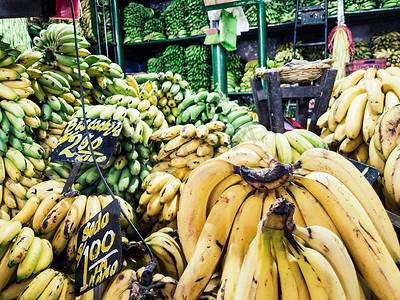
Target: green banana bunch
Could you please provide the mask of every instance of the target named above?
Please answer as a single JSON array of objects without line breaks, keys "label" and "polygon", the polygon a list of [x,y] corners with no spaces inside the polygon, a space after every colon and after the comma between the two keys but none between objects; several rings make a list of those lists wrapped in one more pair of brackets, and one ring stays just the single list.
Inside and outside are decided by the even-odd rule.
[{"label": "green banana bunch", "polygon": [[238,55],[234,53],[230,53],[227,57],[227,70],[231,72],[234,78],[234,80],[235,84],[239,84],[244,72],[244,64],[242,58]]},{"label": "green banana bunch", "polygon": [[245,15],[248,21],[250,26],[257,26],[258,22],[257,13],[257,6],[255,5],[251,5],[246,8],[245,9]]},{"label": "green banana bunch", "polygon": [[165,24],[165,33],[168,39],[178,38],[179,32],[185,29],[186,33],[182,32],[180,36],[181,37],[187,36],[186,25],[185,18],[186,20],[186,1],[182,0],[173,0],[172,3],[161,12],[161,16],[164,20]]},{"label": "green banana bunch", "polygon": [[207,14],[203,10],[203,0],[186,0],[186,14],[185,23],[186,27],[185,28],[188,33],[192,36],[201,34],[205,34],[208,28],[209,28]]},{"label": "green banana bunch", "polygon": [[210,89],[211,85],[211,76],[212,72],[211,61],[211,55],[209,47],[202,45],[190,45],[185,50],[185,57],[186,79],[190,85],[193,91],[197,91],[202,88],[206,89]]},{"label": "green banana bunch", "polygon": [[142,42],[142,36],[144,28],[146,21],[150,19],[154,15],[154,11],[152,9],[144,7],[142,4],[134,3],[136,2],[131,2],[124,8],[123,13],[123,24],[122,28],[124,31],[125,36],[124,39],[124,44],[138,42]]},{"label": "green banana bunch", "polygon": [[353,58],[356,59],[370,59],[372,56],[372,54],[369,41],[357,41],[359,42],[354,42],[354,49],[355,49]]},{"label": "green banana bunch", "polygon": [[241,80],[240,86],[242,91],[251,91],[250,80],[251,78],[255,77],[255,71],[258,67],[258,60],[254,60],[247,62],[245,65],[244,72],[245,72]]},{"label": "green banana bunch", "polygon": [[373,53],[373,57],[378,58],[387,58],[386,66],[400,66],[400,51],[398,50],[400,45],[400,33],[397,31],[388,32],[372,36],[371,40],[372,44],[371,49]]}]

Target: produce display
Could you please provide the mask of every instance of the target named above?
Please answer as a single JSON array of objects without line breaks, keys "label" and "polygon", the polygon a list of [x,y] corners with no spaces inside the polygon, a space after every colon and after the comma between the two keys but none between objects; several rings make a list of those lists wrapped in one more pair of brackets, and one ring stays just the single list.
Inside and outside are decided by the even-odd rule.
[{"label": "produce display", "polygon": [[[75,49],[73,26],[62,21],[52,21],[33,38],[33,49],[28,51],[0,37],[0,299],[94,299],[96,293],[93,289],[78,297],[75,288],[77,266],[83,255],[96,255],[93,250],[82,250],[77,232],[84,227],[93,235],[95,229],[86,223],[112,202],[120,206],[122,253],[122,269],[101,284],[101,299],[234,299],[400,299],[400,257],[399,230],[386,210],[400,216],[399,172],[400,142],[400,68],[396,67],[398,34],[393,32],[373,37],[371,49],[368,42],[357,43],[358,57],[387,57],[389,64],[388,68],[359,70],[335,82],[328,110],[317,120],[322,132],[320,136],[305,129],[295,129],[281,133],[271,132],[259,122],[253,105],[232,101],[216,87],[212,87],[210,48],[204,45],[169,45],[161,56],[147,61],[147,72],[126,75],[120,66],[104,55],[93,54],[87,39],[89,1],[82,1],[84,29],[78,30],[78,49]],[[51,156],[68,121],[84,114],[90,118],[122,121],[122,129],[109,163],[100,167],[101,175],[94,164],[82,164],[68,193],[62,193],[73,166],[71,162],[51,160]],[[174,0],[160,12],[132,2],[124,9],[125,43],[199,35],[209,26],[200,0]],[[250,91],[250,81],[258,65],[257,59],[244,64],[240,56],[231,53],[227,55],[228,91]],[[292,21],[294,1],[267,3],[267,18]],[[292,44],[279,46],[274,59],[268,59],[268,67],[278,67],[292,60]],[[344,3],[348,11],[392,6],[392,0],[378,2],[355,0]],[[378,169],[381,174],[373,186],[348,158],[354,159]],[[324,56],[321,47],[296,51],[296,58],[314,60]],[[302,1],[302,5],[318,4],[318,0]],[[153,273],[148,273],[151,262],[155,262]],[[114,197],[100,177],[104,178]]]},{"label": "produce display", "polygon": [[0,19],[0,36],[2,36],[2,41],[9,43],[12,48],[17,48],[23,51],[27,50],[31,50],[32,46],[32,41],[29,35],[27,25],[27,20],[24,18],[11,18],[9,19]]},{"label": "produce display", "polygon": [[[309,295],[317,299],[324,293],[334,294],[346,298],[352,298],[351,294],[371,290],[381,299],[392,297],[396,293],[400,272],[396,265],[399,253],[398,240],[380,199],[371,186],[352,163],[339,154],[328,150],[316,148],[305,151],[296,164],[288,165],[277,162],[265,150],[263,144],[251,142],[240,144],[215,159],[208,160],[192,171],[183,187],[177,218],[177,227],[183,252],[187,261],[187,265],[177,284],[174,299],[195,298],[200,296],[216,269],[222,268],[222,280],[219,293],[229,292],[233,299],[248,299],[251,295],[265,295],[273,290],[279,294],[273,299],[278,299],[282,293],[301,293],[286,281],[286,272],[279,268],[280,256],[273,256],[278,265],[278,280],[270,276],[273,272],[261,272],[263,264],[267,268],[272,262],[267,253],[258,250],[270,244],[265,242],[258,246],[250,245],[257,232],[267,233],[271,230],[282,228],[287,224],[283,219],[283,211],[279,212],[280,217],[272,215],[268,209],[275,200],[283,198],[291,202],[296,207],[293,216],[295,224],[312,229],[316,225],[322,226],[336,234],[343,242],[360,275],[362,289],[354,288],[360,285],[351,265],[345,265],[352,269],[352,283],[350,284],[349,273],[342,264],[337,265],[332,261],[322,263],[321,255],[313,256],[301,241],[301,250],[291,249],[291,254],[295,256],[296,265],[303,273]],[[272,281],[279,282],[275,288],[267,288]],[[240,273],[232,271],[235,266],[243,267]],[[262,224],[256,229],[261,216],[265,216]],[[369,247],[382,250],[379,255]],[[375,272],[378,264],[382,272]],[[324,277],[322,281],[313,271]],[[332,250],[332,255],[343,256]],[[268,217],[272,219],[270,223],[264,219]],[[307,261],[304,257],[316,259]],[[383,282],[387,288],[381,289]],[[344,253],[344,247],[337,245],[341,249]],[[377,217],[378,210],[381,215]]]},{"label": "produce display", "polygon": [[[377,168],[381,175],[381,182],[386,201],[387,208],[399,214],[399,200],[393,193],[392,183],[396,173],[393,158],[396,154],[389,161],[389,157],[397,145],[395,123],[399,119],[396,111],[398,107],[400,94],[398,90],[400,83],[398,79],[400,72],[399,67],[389,67],[377,70],[373,68],[365,70],[358,70],[341,80],[336,82],[329,109],[320,118],[317,123],[322,129],[321,137],[326,141],[330,149],[338,152],[342,155],[349,157]],[[386,164],[387,160],[391,163]]]},{"label": "produce display", "polygon": [[211,86],[211,75],[212,71],[211,62],[211,56],[210,49],[204,45],[192,45],[185,48],[179,45],[169,45],[160,57],[156,58],[150,58],[147,62],[147,73],[157,73],[170,71],[182,75],[187,81],[193,91],[197,91],[201,89],[209,89]]},{"label": "produce display", "polygon": [[373,57],[378,58],[386,58],[387,60],[386,64],[389,68],[389,66],[400,66],[400,53],[399,49],[400,41],[400,33],[396,31],[385,33],[381,35],[376,35],[371,38],[372,45],[371,49],[373,53]]},{"label": "produce display", "polygon": [[295,163],[306,150],[314,148],[319,148],[328,149],[328,146],[324,140],[313,132],[303,129],[295,129],[282,133],[275,133],[266,129],[266,127],[261,124],[249,124],[244,126],[233,135],[232,140],[232,145],[234,146],[245,142],[254,141],[259,141],[265,144],[265,147],[270,155],[283,163]]},{"label": "produce display", "polygon": [[368,59],[372,58],[372,52],[370,46],[370,42],[368,41],[361,41],[357,42],[354,42],[354,52],[353,59],[357,60],[358,59]]}]

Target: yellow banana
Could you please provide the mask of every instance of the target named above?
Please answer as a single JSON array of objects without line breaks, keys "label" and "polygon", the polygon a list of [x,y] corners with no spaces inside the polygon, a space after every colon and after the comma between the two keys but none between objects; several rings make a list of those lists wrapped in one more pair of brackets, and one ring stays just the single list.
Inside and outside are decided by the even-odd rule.
[{"label": "yellow banana", "polygon": [[[54,194],[50,194],[44,198],[43,199],[34,213],[32,223],[32,227],[36,233],[39,233],[43,221],[47,215],[55,205],[59,202],[61,198],[61,194],[57,193],[52,193]],[[37,198],[39,197],[33,196],[30,198]]]},{"label": "yellow banana", "polygon": [[48,268],[43,271],[35,277],[33,279],[31,283],[22,293],[19,297],[18,299],[24,300],[33,299],[38,299],[41,294],[45,289],[50,282],[56,275],[56,271],[52,268]]},{"label": "yellow banana", "polygon": [[40,258],[42,245],[41,239],[38,237],[34,237],[34,239],[27,252],[24,258],[19,264],[17,268],[17,282],[21,282],[22,280],[26,279],[32,275],[34,269],[35,269],[36,265]]},{"label": "yellow banana", "polygon": [[34,275],[39,273],[49,267],[53,260],[53,251],[52,246],[49,240],[42,238],[41,241],[41,254],[39,259],[33,271]]},{"label": "yellow banana", "polygon": [[35,236],[34,232],[31,228],[27,227],[23,227],[19,233],[12,247],[10,252],[8,266],[11,267],[21,262],[24,258],[27,253],[27,252],[33,241]]},{"label": "yellow banana", "polygon": [[59,273],[51,280],[38,299],[39,300],[54,300],[58,299],[63,288],[64,281],[64,277],[63,273]]},{"label": "yellow banana", "polygon": [[62,222],[74,200],[74,198],[63,198],[56,204],[44,218],[40,228],[39,231],[41,234],[45,234],[50,232],[56,229],[58,225]]}]

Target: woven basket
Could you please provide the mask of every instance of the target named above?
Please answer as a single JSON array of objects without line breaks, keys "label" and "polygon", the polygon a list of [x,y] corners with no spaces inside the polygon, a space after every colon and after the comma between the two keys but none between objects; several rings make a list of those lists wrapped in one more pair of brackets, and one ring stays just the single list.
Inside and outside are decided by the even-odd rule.
[{"label": "woven basket", "polygon": [[324,70],[332,68],[333,60],[325,60],[321,61],[310,62],[306,61],[293,61],[279,68],[270,68],[272,69],[258,68],[256,71],[256,75],[259,77],[264,77],[265,74],[271,72],[279,72],[280,78],[280,83],[298,83],[309,82],[315,80],[321,76]]}]

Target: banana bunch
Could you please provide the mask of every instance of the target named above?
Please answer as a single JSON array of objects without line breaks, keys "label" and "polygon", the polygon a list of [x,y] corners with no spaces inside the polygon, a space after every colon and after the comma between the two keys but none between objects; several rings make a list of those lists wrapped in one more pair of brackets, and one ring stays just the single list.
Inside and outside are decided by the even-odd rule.
[{"label": "banana bunch", "polygon": [[38,127],[35,131],[35,133],[38,139],[38,143],[44,150],[44,157],[47,163],[49,159],[54,148],[55,148],[67,122],[63,120],[62,123],[56,123],[49,120],[44,122],[45,126]]},{"label": "banana bunch", "polygon": [[358,59],[369,59],[372,57],[372,53],[370,47],[370,42],[368,41],[357,41],[359,42],[354,42],[354,49],[355,49],[353,58],[357,60]]},{"label": "banana bunch", "polygon": [[[337,299],[357,299],[365,296],[362,289],[357,288],[360,284],[354,264],[345,246],[338,236],[331,231],[321,226],[315,225],[306,228],[298,225],[294,222],[292,213],[295,209],[295,205],[285,198],[278,198],[272,205],[260,222],[243,258],[243,262],[240,268],[240,272],[232,273],[225,282],[229,289],[225,289],[221,286],[219,296],[235,299],[261,299],[267,296],[273,299],[287,298],[292,299],[319,299],[330,297]],[[237,281],[237,286],[228,286]]]},{"label": "banana bunch", "polygon": [[[333,16],[338,14],[338,1],[336,0],[332,1],[329,1],[328,4],[328,14],[329,16]],[[345,9],[346,11],[346,7],[345,5]]]},{"label": "banana bunch", "polygon": [[371,39],[372,45],[371,49],[373,53],[373,57],[378,58],[387,58],[386,67],[395,66],[400,66],[400,51],[398,50],[400,45],[400,33],[396,31],[391,31],[393,32],[384,33],[380,35],[374,35]]},{"label": "banana bunch", "polygon": [[139,223],[139,227],[142,233],[148,231],[158,222],[165,227],[175,220],[178,208],[179,200],[179,189],[182,183],[180,179],[172,174],[165,172],[160,171],[149,174],[143,181],[141,187],[145,190],[140,197],[136,209],[136,214],[141,217]]},{"label": "banana bunch", "polygon": [[240,86],[239,86],[241,78],[243,77],[244,64],[240,56],[233,53],[227,56],[227,71],[228,91],[236,92],[240,91]]},{"label": "banana bunch", "polygon": [[0,292],[0,298],[3,299],[50,299],[54,297],[54,299],[74,299],[74,284],[72,276],[66,274],[58,271],[52,268],[47,268],[38,273],[35,277],[26,279],[19,283],[15,281],[10,281],[6,287]]},{"label": "banana bunch", "polygon": [[186,262],[182,251],[177,241],[169,234],[165,232],[167,230],[159,230],[149,235],[145,240],[148,245],[153,253],[157,258],[159,272],[166,276],[171,277],[178,281],[184,271],[186,266]]},{"label": "banana bunch", "polygon": [[209,47],[205,45],[189,45],[185,50],[185,73],[186,79],[189,83],[193,91],[197,91],[202,88],[206,89],[210,89],[212,84],[211,79],[212,70],[211,63],[211,55]]},{"label": "banana bunch", "polygon": [[[321,136],[328,145],[330,149],[338,152],[343,155],[375,167],[384,175],[385,162],[394,147],[387,149],[381,145],[386,138],[391,144],[395,140],[390,133],[380,133],[382,123],[378,122],[390,108],[399,104],[399,97],[400,93],[396,93],[398,87],[397,76],[400,75],[400,69],[396,67],[387,67],[389,68],[376,70],[375,68],[370,68],[366,70],[358,70],[343,79],[336,82],[328,109],[320,118],[317,123],[322,129]],[[390,119],[389,114],[387,114],[388,120]],[[384,126],[391,126],[387,124]]]},{"label": "banana bunch", "polygon": [[247,20],[248,20],[250,26],[254,27],[257,26],[258,22],[257,11],[257,6],[255,5],[248,5],[250,6],[246,7],[244,12]]},{"label": "banana bunch", "polygon": [[81,2],[82,16],[79,20],[84,35],[86,39],[94,41],[95,39],[91,12],[90,1],[88,0],[82,0]]},{"label": "banana bunch", "polygon": [[[123,126],[119,140],[115,149],[114,154],[108,164],[102,167],[102,173],[115,194],[131,201],[140,185],[140,181],[150,173],[151,166],[150,160],[154,161],[153,157],[156,156],[157,150],[154,146],[150,145],[150,137],[154,131],[168,126],[161,111],[158,110],[156,106],[150,104],[149,100],[140,100],[131,96],[116,95],[108,97],[105,101],[105,104],[101,105],[88,106],[86,112],[87,118],[94,118],[120,120]],[[89,165],[81,169],[77,176],[78,189],[86,193],[106,193],[106,187],[102,182],[95,166]],[[74,115],[78,117],[82,116],[82,110],[78,109]]]},{"label": "banana bunch", "polygon": [[240,85],[241,89],[241,91],[251,91],[250,79],[256,76],[255,71],[258,67],[258,60],[253,60],[251,61],[250,61],[245,64],[244,73],[243,77],[242,77]]},{"label": "banana bunch", "polygon": [[[301,245],[302,251],[296,252],[289,250],[296,260],[304,277],[308,291],[311,297],[320,299],[324,292],[332,295],[336,299],[359,298],[356,294],[359,290],[353,268],[346,263],[348,270],[341,264],[337,265],[332,262],[322,264],[324,277],[320,278],[319,289],[315,286],[318,276],[312,275],[311,268],[306,272],[303,255],[312,252],[305,248],[311,240],[308,231],[299,227],[308,227],[318,235],[318,230],[309,226],[317,225],[324,227],[339,236],[334,240],[331,232],[325,241],[333,245],[342,240],[353,262],[366,285],[380,299],[397,297],[400,272],[396,265],[400,258],[400,245],[395,231],[379,197],[369,183],[353,164],[338,153],[320,148],[309,149],[303,153],[297,163],[286,165],[278,162],[267,153],[265,145],[259,142],[242,143],[216,158],[203,163],[192,172],[181,189],[181,195],[177,219],[177,227],[183,252],[188,263],[179,281],[173,299],[196,299],[203,291],[215,270],[222,266],[228,268],[226,274],[222,274],[221,291],[228,289],[226,278],[236,277],[237,266],[246,266],[249,259],[255,259],[260,272],[251,273],[260,276],[256,282],[262,282],[262,291],[271,279],[271,272],[264,272],[269,264],[266,256],[258,256],[258,247],[250,246],[257,233],[257,222],[265,213],[282,230],[286,223],[268,211],[277,198],[285,198],[295,206],[296,210],[291,212],[295,223],[304,233],[293,232],[305,240],[305,245]],[[242,284],[246,288],[246,281],[238,277],[235,292],[240,293]],[[279,251],[274,251],[277,265],[278,275],[288,268],[279,268]],[[331,251],[337,257],[343,259],[344,246],[336,245],[341,252]],[[238,249],[234,242],[246,245],[248,249]],[[251,226],[252,230],[239,228],[239,224]],[[298,289],[288,288],[284,293],[293,293]],[[251,208],[243,207],[248,200],[251,204]],[[247,299],[250,297],[238,295],[237,299]],[[249,271],[239,273],[250,277]],[[282,233],[276,239],[282,243]],[[335,272],[327,269],[330,263]],[[253,251],[253,253],[245,256],[246,251]],[[240,238],[234,234],[242,232]],[[321,249],[332,246],[321,245]],[[333,280],[336,271],[338,279]],[[349,276],[351,268],[353,276]],[[231,256],[228,251],[234,251]],[[241,221],[242,214],[245,219]]]},{"label": "banana bunch", "polygon": [[171,174],[183,182],[185,181],[190,172],[203,162],[222,153],[227,151],[230,144],[230,137],[224,132],[225,126],[221,121],[213,121],[196,127],[192,124],[182,125],[178,125],[164,129],[159,130],[153,133],[151,140],[157,142],[162,141],[164,145],[159,152],[157,158],[158,163],[153,166],[151,173],[158,172],[166,172]]},{"label": "banana bunch", "polygon": [[[280,67],[289,62],[293,59],[293,43],[291,42],[279,46],[276,51],[274,58],[277,67]],[[298,47],[295,52],[295,59],[302,60],[303,60],[302,52]]]},{"label": "banana bunch", "polygon": [[234,146],[244,142],[257,141],[263,142],[269,154],[283,163],[293,163],[297,162],[303,152],[309,149],[318,148],[328,149],[328,146],[322,138],[312,132],[305,129],[294,129],[290,131],[286,131],[285,133],[276,133],[269,131],[261,124],[249,124],[251,125],[246,125],[235,134],[232,138],[232,145]]},{"label": "banana bunch", "polygon": [[190,95],[189,83],[183,79],[181,75],[168,70],[169,71],[157,73],[138,74],[134,76],[127,76],[127,84],[131,86],[136,86],[139,92],[139,98],[145,103],[149,102],[154,106],[158,107],[160,111],[157,116],[160,120],[164,118],[171,125],[175,125],[178,114],[177,106],[182,102],[185,97]]},{"label": "banana bunch", "polygon": [[[2,272],[2,277],[0,281],[0,291],[4,288],[10,280],[15,280],[18,284],[28,279],[33,275],[39,273],[49,267],[53,260],[53,252],[50,242],[46,239],[35,236],[34,231],[29,227],[23,227],[19,221],[13,219],[9,221],[2,220],[0,227],[3,231],[2,237],[0,241],[2,251],[1,255],[0,268]],[[14,275],[16,279],[11,279]]]},{"label": "banana bunch", "polygon": [[122,28],[124,31],[124,35],[125,35],[123,43],[126,44],[140,42],[142,42],[142,35],[146,21],[154,16],[154,12],[152,9],[144,7],[143,5],[134,2],[130,2],[123,10],[123,23]]},{"label": "banana bunch", "polygon": [[237,130],[238,130],[247,123],[256,122],[256,115],[246,107],[237,105],[233,102],[227,101],[221,98],[218,92],[213,92],[201,91],[196,94],[187,96],[178,106],[178,116],[176,120],[176,124],[181,125],[191,123],[197,126],[203,125],[213,121],[219,121],[224,123],[226,128],[225,128],[224,132],[230,136],[233,136]]},{"label": "banana bunch", "polygon": [[[186,23],[185,21],[187,13],[186,10],[186,1],[182,0],[173,0],[161,13],[161,18],[163,18],[165,22],[165,33],[168,39],[174,39],[179,37],[184,37],[188,35],[188,31],[186,29]],[[179,32],[184,31],[185,32]]]},{"label": "banana bunch", "polygon": [[381,2],[379,7],[382,8],[389,8],[393,7],[400,6],[400,3],[398,1],[392,0],[386,0],[388,1],[383,1]]},{"label": "banana bunch", "polygon": [[203,9],[204,3],[202,0],[187,0],[185,6],[186,13],[185,22],[185,28],[187,32],[188,32],[190,36],[194,36],[198,35],[205,34],[209,27],[209,23],[208,19],[207,14]]}]

